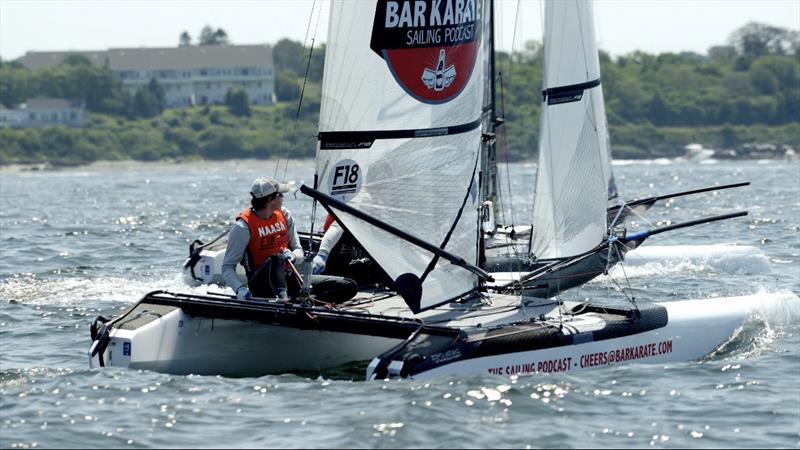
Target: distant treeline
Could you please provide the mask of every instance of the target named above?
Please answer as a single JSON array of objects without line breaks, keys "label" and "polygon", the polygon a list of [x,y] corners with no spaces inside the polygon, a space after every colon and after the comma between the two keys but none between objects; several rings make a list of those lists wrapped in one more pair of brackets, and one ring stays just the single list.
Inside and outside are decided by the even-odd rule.
[{"label": "distant treeline", "polygon": [[[235,89],[228,93],[225,105],[165,109],[163,90],[156,80],[130,95],[111,69],[92,65],[84,58],[74,54],[60,65],[32,72],[15,62],[0,62],[0,101],[9,108],[29,98],[52,97],[84,100],[89,113],[84,128],[0,129],[0,163],[28,162],[79,163],[97,160],[185,158],[223,159],[228,158],[310,157],[314,155],[325,47],[304,48],[302,44],[284,38],[273,47],[278,105],[251,107],[245,91]],[[710,48],[707,55],[688,52],[653,55],[638,51],[615,59],[601,52],[602,83],[615,158],[645,158],[680,155],[685,145],[694,141],[710,148],[736,149],[746,143],[759,142],[800,148],[800,43],[797,32],[752,22],[733,33],[725,45]],[[539,42],[529,42],[521,52],[497,54],[497,103],[500,115],[505,118],[501,148],[511,160],[536,156],[541,96],[542,50]],[[297,108],[305,80],[302,107]]]}]

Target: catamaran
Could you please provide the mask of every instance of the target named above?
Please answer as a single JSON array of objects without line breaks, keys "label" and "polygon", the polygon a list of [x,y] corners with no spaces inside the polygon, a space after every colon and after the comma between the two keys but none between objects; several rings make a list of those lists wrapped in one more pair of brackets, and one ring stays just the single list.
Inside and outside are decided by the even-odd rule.
[{"label": "catamaran", "polygon": [[[315,185],[300,188],[351,233],[393,281],[391,288],[366,289],[348,302],[332,306],[308,297],[286,302],[276,299],[236,300],[234,296],[152,292],[115,319],[95,318],[91,327],[90,366],[121,366],[180,374],[260,375],[298,371],[325,372],[349,362],[370,360],[366,378],[423,377],[447,373],[518,373],[576,370],[627,361],[660,362],[700,358],[730,337],[747,317],[752,305],[749,298],[671,302],[610,307],[604,299],[571,302],[527,296],[526,289],[592,256],[635,245],[650,236],[680,227],[745,215],[737,213],[632,233],[607,227],[607,160],[599,149],[604,137],[597,110],[602,103],[597,58],[571,60],[581,71],[547,70],[542,135],[559,142],[570,156],[546,163],[571,179],[540,187],[553,201],[540,205],[534,218],[549,235],[534,233],[537,255],[553,257],[553,261],[512,280],[500,280],[480,266],[481,216],[480,173],[487,120],[486,97],[487,61],[491,59],[492,2],[473,1],[378,1],[333,2],[324,72]],[[580,55],[596,51],[590,2],[563,0],[546,3],[546,59],[549,68],[558,55]],[[584,210],[580,216],[567,208]]]}]

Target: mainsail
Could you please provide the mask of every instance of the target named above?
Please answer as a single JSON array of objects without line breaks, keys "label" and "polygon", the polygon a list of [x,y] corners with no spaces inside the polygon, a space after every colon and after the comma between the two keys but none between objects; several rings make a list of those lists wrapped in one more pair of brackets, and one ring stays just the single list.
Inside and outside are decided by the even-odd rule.
[{"label": "mainsail", "polygon": [[608,190],[611,180],[605,113],[600,78],[600,69],[591,2],[579,0],[559,0],[546,2],[544,44],[545,60],[543,101],[542,105],[538,171],[534,204],[532,255],[539,259],[569,257],[592,249],[601,243],[607,230],[607,218]]},{"label": "mainsail", "polygon": [[[379,221],[453,254],[474,265],[477,260],[479,187],[477,178],[481,139],[481,112],[484,84],[482,32],[483,2],[472,0],[390,1],[392,0],[332,2],[322,92],[316,174],[316,189]],[[475,274],[358,217],[322,201],[389,275],[406,286],[409,279],[421,279],[421,293],[403,296],[414,311],[423,310],[448,301],[476,289],[479,279]]]}]

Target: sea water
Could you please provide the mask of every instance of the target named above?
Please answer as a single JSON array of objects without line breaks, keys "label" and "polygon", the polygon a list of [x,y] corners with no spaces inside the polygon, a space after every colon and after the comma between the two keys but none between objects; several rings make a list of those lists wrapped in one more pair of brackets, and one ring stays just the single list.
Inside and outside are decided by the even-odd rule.
[{"label": "sea water", "polygon": [[[363,366],[357,366],[337,377],[285,375],[244,378],[177,376],[135,369],[88,369],[89,323],[97,315],[113,317],[149,291],[163,289],[201,293],[213,288],[184,286],[180,269],[193,239],[208,240],[223,230],[247,203],[249,186],[255,177],[268,175],[310,185],[314,179],[312,162],[239,161],[220,163],[109,164],[45,172],[2,170],[0,183],[0,448],[77,447],[424,447],[447,448],[484,447],[800,447],[800,211],[800,165],[796,162],[764,161],[692,163],[662,160],[618,163],[614,168],[622,197],[630,199],[719,184],[752,181],[748,187],[675,199],[656,205],[646,216],[634,218],[636,230],[746,209],[750,216],[653,236],[626,264],[566,295],[575,298],[602,298],[624,304],[630,296],[639,302],[750,295],[763,303],[739,332],[712,355],[700,361],[663,365],[632,364],[570,374],[455,376],[425,381],[363,382]],[[530,224],[535,165],[520,163],[500,167],[503,223]],[[311,218],[311,203],[299,193],[284,198],[303,230]]]}]

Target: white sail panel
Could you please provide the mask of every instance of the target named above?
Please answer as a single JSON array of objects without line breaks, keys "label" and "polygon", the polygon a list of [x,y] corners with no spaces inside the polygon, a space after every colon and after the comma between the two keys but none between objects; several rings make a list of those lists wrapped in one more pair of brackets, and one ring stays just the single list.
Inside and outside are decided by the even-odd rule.
[{"label": "white sail panel", "polygon": [[[472,122],[480,117],[483,95],[481,24],[484,15],[479,0],[437,0],[411,2],[395,1],[346,0],[332,2],[322,90],[319,131],[344,131],[417,129],[442,127]],[[373,47],[383,44],[372,38],[376,20],[392,24],[393,16],[381,17],[379,5],[395,4],[399,9],[396,15],[402,15],[403,7],[424,5],[426,14],[421,14],[417,23],[424,22],[424,26],[403,27],[399,23],[391,30],[399,32],[402,40],[387,43],[401,45],[413,38],[427,47],[381,51],[382,57]],[[455,22],[455,10],[461,11],[461,23],[434,27],[430,22],[445,21],[445,13],[433,14],[434,5],[443,11],[449,6],[451,20]],[[425,69],[433,69],[433,76],[442,76],[442,85],[428,88],[424,81]],[[454,94],[458,94],[442,103],[426,103],[413,96],[420,92],[429,95],[433,102]],[[455,71],[455,79],[445,88],[445,76],[454,73],[446,70],[452,66]],[[440,46],[432,45],[428,40],[440,38]],[[419,65],[400,73],[413,63]],[[451,46],[453,40],[466,42]],[[437,71],[441,56],[443,67]]]},{"label": "white sail panel", "polygon": [[[336,212],[337,217],[352,234],[362,236],[362,245],[369,249],[379,246],[382,250],[373,257],[394,281],[406,274],[411,274],[417,277],[422,277],[429,264],[434,261],[435,255],[398,238],[392,234],[377,228],[355,217],[343,212]],[[474,274],[442,258],[438,258],[432,271],[422,282],[418,309],[423,309],[454,299],[473,289],[477,286],[477,279]]]},{"label": "white sail panel", "polygon": [[[319,188],[322,192],[347,201],[347,204],[366,214],[438,247],[446,241],[445,250],[474,265],[477,260],[478,187],[475,166],[479,151],[480,130],[476,129],[469,132],[448,136],[425,138],[378,140],[369,150],[352,149],[344,150],[320,150]],[[407,273],[422,277],[433,258],[432,254],[396,236],[381,230],[353,216],[337,213],[338,218],[393,279]],[[441,260],[424,280],[421,307],[425,308],[453,298],[473,289],[477,284],[477,277],[463,268]],[[358,160],[354,181],[356,192],[342,195],[337,194],[344,172],[352,173],[353,169],[341,168]],[[340,161],[327,163],[331,154],[336,154]]]},{"label": "white sail panel", "polygon": [[[481,135],[480,124],[484,86],[482,31],[483,3],[477,0],[357,1],[332,2],[324,75],[320,120],[320,145],[317,155],[317,189],[387,224],[475,264],[477,260],[478,189],[476,165],[480,151]],[[428,271],[434,255],[349,214],[341,213],[336,216],[394,280],[407,273],[423,279],[420,309],[426,309],[475,289],[478,277],[462,267],[440,260]]]},{"label": "white sail panel", "polygon": [[576,0],[559,0],[546,2],[545,33],[545,68],[544,87],[546,95],[542,104],[538,170],[533,220],[534,232],[531,251],[534,257],[541,259],[568,257],[588,251],[600,244],[606,233],[607,191],[611,177],[605,114],[600,83],[599,60],[595,39],[591,2]]},{"label": "white sail panel", "polygon": [[600,78],[600,72],[598,52],[596,42],[592,2],[584,0],[547,0],[545,6],[545,31],[544,40],[545,62],[544,84],[546,88],[575,85]]}]

